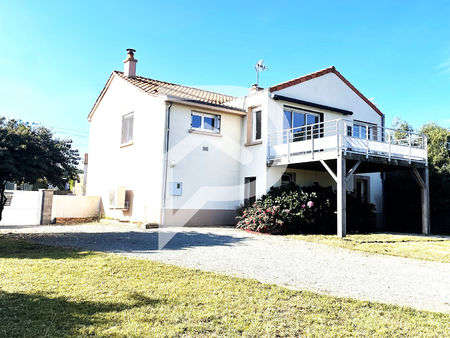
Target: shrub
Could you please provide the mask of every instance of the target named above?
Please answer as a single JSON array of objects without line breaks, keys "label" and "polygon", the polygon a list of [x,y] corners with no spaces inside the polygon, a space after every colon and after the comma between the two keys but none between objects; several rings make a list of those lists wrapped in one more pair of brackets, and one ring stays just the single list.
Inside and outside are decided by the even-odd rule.
[{"label": "shrub", "polygon": [[[271,188],[269,192],[261,197],[248,207],[240,206],[237,210],[238,214],[236,227],[241,229],[264,233],[276,234],[293,233],[336,233],[336,194],[331,187],[322,187],[317,184],[300,188],[294,184],[284,186]],[[374,212],[374,205],[365,203],[348,193],[347,208],[351,214],[348,218],[348,232],[361,232],[373,230],[375,223]]]}]

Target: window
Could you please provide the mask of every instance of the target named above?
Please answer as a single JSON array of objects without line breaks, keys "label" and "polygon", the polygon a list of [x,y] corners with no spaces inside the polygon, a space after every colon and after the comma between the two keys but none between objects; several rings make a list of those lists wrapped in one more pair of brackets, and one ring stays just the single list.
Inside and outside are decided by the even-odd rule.
[{"label": "window", "polygon": [[198,130],[216,133],[220,133],[220,115],[215,115],[197,112],[192,112],[191,115],[191,129],[194,130]]},{"label": "window", "polygon": [[261,140],[261,110],[258,110],[253,112],[253,119],[252,117],[253,125],[253,131],[252,136],[253,134],[253,141],[257,141]]},{"label": "window", "polygon": [[296,184],[296,178],[295,173],[284,173],[281,178],[281,186],[286,186],[292,183]]},{"label": "window", "polygon": [[351,126],[347,126],[347,134],[348,136],[352,136],[356,138],[375,140],[377,140],[377,127],[376,125],[359,122],[360,123],[356,122],[353,125],[353,129]]},{"label": "window", "polygon": [[[320,119],[320,115],[313,113],[287,107],[284,107],[283,125],[283,129],[286,130],[284,137],[284,142],[291,141],[289,142],[303,141],[301,140],[311,139],[311,134],[315,138],[320,137],[319,128],[318,124]],[[312,127],[309,125],[315,125]]]},{"label": "window", "polygon": [[244,205],[247,206],[251,205],[255,202],[256,198],[256,177],[245,177],[244,182],[245,183],[244,188]]},{"label": "window", "polygon": [[121,144],[124,144],[129,143],[133,141],[133,131],[134,117],[134,113],[129,113],[131,114],[124,115],[122,118],[122,125],[121,140]]},{"label": "window", "polygon": [[354,181],[354,193],[356,197],[360,199],[365,203],[369,203],[369,199],[370,193],[369,195],[370,178],[365,176],[355,176]]}]

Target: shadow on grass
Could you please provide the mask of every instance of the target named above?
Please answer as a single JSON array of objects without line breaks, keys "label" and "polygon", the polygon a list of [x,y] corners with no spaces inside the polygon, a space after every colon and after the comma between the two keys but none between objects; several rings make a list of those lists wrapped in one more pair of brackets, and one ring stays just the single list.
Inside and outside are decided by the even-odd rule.
[{"label": "shadow on grass", "polygon": [[54,259],[83,258],[93,254],[89,252],[83,252],[71,249],[52,247],[34,243],[27,242],[24,237],[12,236],[5,235],[7,236],[0,236],[0,258],[9,258],[32,259],[44,259],[42,258]]},{"label": "shadow on grass", "polygon": [[139,307],[147,307],[147,311],[156,306],[160,301],[156,299],[152,299],[139,294],[132,294],[128,299],[130,303],[115,303],[84,301],[77,301],[69,300],[64,297],[47,297],[46,295],[38,294],[8,293],[0,290],[0,336],[13,337],[47,336],[54,337],[80,335],[79,329],[83,329],[83,335],[90,334],[89,326],[95,325],[96,327],[103,325],[107,328],[118,324],[113,318],[109,318],[107,314],[111,314]]},{"label": "shadow on grass", "polygon": [[444,242],[447,240],[443,239],[437,239],[422,241],[416,241],[410,240],[404,239],[406,240],[390,241],[392,240],[380,241],[356,241],[356,243],[361,244],[387,244],[406,243],[425,243],[440,242]]},{"label": "shadow on grass", "polygon": [[[245,238],[213,233],[205,233],[193,231],[178,232],[173,230],[166,230],[160,234],[158,231],[146,232],[131,231],[121,232],[83,232],[55,233],[31,234],[21,233],[21,239],[44,243],[48,245],[64,246],[97,251],[122,253],[127,252],[150,253],[159,250],[159,240],[161,235],[163,239],[168,239],[167,245],[164,241],[164,250],[180,250],[195,247],[228,246],[245,240]],[[73,255],[73,259],[89,253],[71,252],[62,251],[60,255]],[[55,257],[45,256],[45,248],[43,248],[41,257],[57,258]],[[26,249],[20,249],[26,257]],[[36,248],[30,247],[33,251],[33,256]],[[0,257],[6,257],[1,255],[1,248],[0,251]]]}]

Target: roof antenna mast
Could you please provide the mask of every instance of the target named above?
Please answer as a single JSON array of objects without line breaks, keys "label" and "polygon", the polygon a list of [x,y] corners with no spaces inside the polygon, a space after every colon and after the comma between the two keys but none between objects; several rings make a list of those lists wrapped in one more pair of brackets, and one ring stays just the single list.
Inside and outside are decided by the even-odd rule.
[{"label": "roof antenna mast", "polygon": [[266,70],[269,68],[263,64],[264,62],[264,60],[262,59],[258,61],[255,66],[256,74],[257,75],[256,88],[259,88],[259,72],[262,71]]}]

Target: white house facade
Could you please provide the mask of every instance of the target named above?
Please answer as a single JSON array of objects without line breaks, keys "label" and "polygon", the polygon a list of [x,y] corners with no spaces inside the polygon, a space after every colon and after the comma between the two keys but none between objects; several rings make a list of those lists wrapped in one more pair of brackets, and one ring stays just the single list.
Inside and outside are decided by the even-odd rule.
[{"label": "white house facade", "polygon": [[414,171],[422,188],[424,233],[429,231],[427,152],[424,135],[392,131],[384,127],[384,115],[333,67],[264,89],[253,87],[245,97],[238,98],[137,76],[133,49],[128,51],[124,72],[113,72],[87,118],[90,122],[89,161],[86,194],[101,196],[105,215],[125,220],[168,225],[215,225],[235,223],[236,209],[240,204],[247,203],[264,194],[272,187],[292,181],[301,186],[317,183],[323,186],[332,186],[338,192],[338,234],[345,237],[345,191],[352,191],[376,206],[377,217],[381,223],[383,210],[383,171],[398,167]]}]

